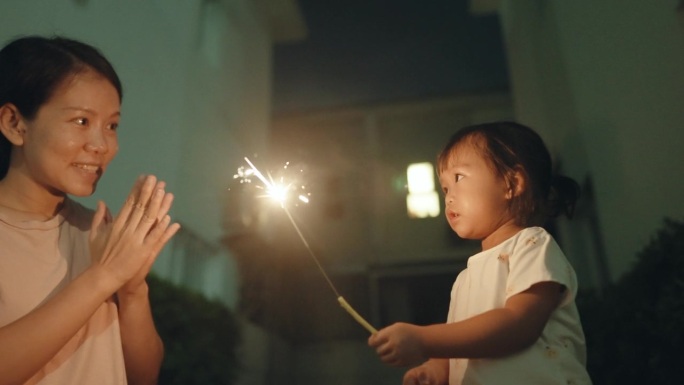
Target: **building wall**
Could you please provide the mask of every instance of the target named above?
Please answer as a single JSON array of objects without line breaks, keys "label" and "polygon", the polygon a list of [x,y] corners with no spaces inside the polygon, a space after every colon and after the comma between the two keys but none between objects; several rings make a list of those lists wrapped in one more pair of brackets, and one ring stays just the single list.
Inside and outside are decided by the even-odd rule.
[{"label": "building wall", "polygon": [[614,279],[630,268],[636,255],[661,225],[664,217],[681,219],[684,212],[684,181],[678,177],[684,154],[679,148],[684,141],[684,111],[680,104],[684,97],[684,77],[679,73],[684,66],[684,27],[675,10],[677,1],[652,2],[609,0],[608,1],[503,1],[500,11],[507,46],[517,119],[540,129],[567,173],[582,182],[590,178],[594,186],[595,223],[569,229],[571,238],[581,239],[577,234],[586,235],[574,251],[592,255],[605,254],[609,275]]},{"label": "building wall", "polygon": [[0,18],[0,39],[4,42],[21,35],[34,34],[48,35],[59,34],[85,41],[99,48],[113,63],[124,85],[119,154],[111,165],[93,197],[84,200],[91,207],[97,199],[103,199],[114,212],[118,211],[138,174],[151,173],[166,181],[168,188],[176,197],[172,215],[184,225],[182,231],[165,250],[155,263],[154,270],[167,277],[200,290],[233,306],[237,297],[237,277],[232,260],[225,248],[219,247],[223,231],[224,197],[227,186],[244,155],[264,150],[269,126],[272,41],[267,24],[252,0],[228,0],[219,2],[145,1],[124,0],[115,2],[93,0],[52,2],[8,0],[4,2]]},{"label": "building wall", "polygon": [[[441,214],[433,218],[415,219],[408,216],[406,207],[407,187],[407,168],[411,163],[434,162],[440,149],[457,129],[466,125],[496,119],[512,119],[512,110],[508,93],[500,92],[412,102],[371,105],[286,115],[276,118],[273,123],[272,152],[276,164],[290,163],[303,165],[309,190],[312,194],[308,208],[294,208],[292,212],[302,218],[300,225],[311,238],[311,242],[326,265],[339,269],[365,271],[371,266],[429,262],[453,259],[454,247],[452,233]],[[439,191],[438,182],[434,186]]]},{"label": "building wall", "polygon": [[[93,197],[82,200],[92,207],[97,199],[105,200],[115,214],[123,202],[138,174],[152,173],[167,182],[167,190],[176,194],[172,217],[184,226],[157,260],[153,269],[162,276],[200,291],[233,307],[237,304],[239,279],[234,259],[221,243],[221,238],[231,227],[224,228],[225,196],[229,184],[243,156],[265,151],[270,122],[272,31],[265,18],[280,16],[275,14],[264,15],[261,3],[250,0],[188,1],[177,0],[121,1],[83,0],[51,2],[32,0],[5,0],[0,13],[0,41],[5,42],[20,35],[35,34],[47,35],[58,34],[82,40],[99,48],[114,65],[124,85],[121,126],[119,131],[120,153],[111,165]],[[263,330],[247,324],[244,328],[246,340],[241,352],[245,359],[241,382],[245,384],[267,383],[263,375],[269,364],[270,335]]]},{"label": "building wall", "polygon": [[[435,315],[434,303],[448,304],[450,287],[465,261],[477,248],[477,243],[459,241],[443,217],[443,200],[440,195],[441,214],[434,218],[409,218],[406,207],[407,183],[406,169],[413,162],[434,162],[439,151],[453,133],[461,126],[495,120],[513,119],[513,110],[508,92],[496,92],[400,103],[392,103],[287,114],[276,117],[273,123],[270,166],[274,170],[287,162],[306,171],[304,177],[311,193],[309,205],[289,207],[308,244],[339,291],[360,314],[378,328],[399,321],[419,323],[422,315]],[[291,273],[280,278],[292,284],[311,278],[310,288],[321,288],[303,291],[297,302],[309,301],[311,309],[292,315],[298,328],[309,334],[320,333],[323,337],[309,341],[282,341],[272,351],[274,376],[269,384],[399,384],[405,370],[385,366],[367,345],[365,330],[341,309],[309,256],[292,230],[280,207],[274,206],[267,209],[268,226],[276,231],[272,241],[279,251],[291,247],[293,254],[280,256],[304,261],[301,266],[311,274],[301,274],[294,279]],[[430,323],[443,322],[447,312],[446,308],[439,310]],[[422,293],[429,293],[430,305],[416,306]],[[338,335],[324,331],[343,330]]]}]

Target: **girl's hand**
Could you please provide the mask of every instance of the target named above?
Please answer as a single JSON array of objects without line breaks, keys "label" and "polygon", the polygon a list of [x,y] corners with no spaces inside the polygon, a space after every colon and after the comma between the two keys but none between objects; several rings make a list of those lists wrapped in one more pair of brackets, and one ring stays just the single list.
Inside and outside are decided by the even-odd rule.
[{"label": "girl's hand", "polygon": [[417,367],[411,369],[406,372],[403,378],[403,385],[448,385],[448,359],[440,359],[438,360],[431,360]]},{"label": "girl's hand", "polygon": [[154,176],[146,176],[138,179],[120,212],[112,222],[109,218],[108,211],[104,204],[99,203],[91,227],[90,244],[94,262],[106,271],[112,279],[116,289],[120,288],[125,284],[133,289],[142,284],[158,253],[179,228],[179,224],[171,224],[167,213],[170,208],[173,196],[165,192],[163,182],[158,182]]},{"label": "girl's hand", "polygon": [[385,363],[392,366],[407,366],[416,365],[424,361],[428,357],[425,357],[419,335],[420,326],[403,323],[396,323],[386,328],[385,328],[370,336],[368,340],[368,344],[375,349],[381,360]]}]

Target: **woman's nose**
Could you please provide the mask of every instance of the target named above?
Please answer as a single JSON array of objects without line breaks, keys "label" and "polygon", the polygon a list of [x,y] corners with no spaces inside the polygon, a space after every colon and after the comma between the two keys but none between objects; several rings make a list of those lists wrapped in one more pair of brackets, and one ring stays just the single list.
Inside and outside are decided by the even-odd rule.
[{"label": "woman's nose", "polygon": [[85,146],[86,150],[97,153],[106,153],[108,150],[108,143],[101,130],[95,127],[91,132],[89,136]]}]

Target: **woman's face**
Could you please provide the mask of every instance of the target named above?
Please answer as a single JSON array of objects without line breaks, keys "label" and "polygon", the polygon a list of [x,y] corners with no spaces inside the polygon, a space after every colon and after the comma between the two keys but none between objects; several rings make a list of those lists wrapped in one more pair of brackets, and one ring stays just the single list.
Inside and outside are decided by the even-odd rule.
[{"label": "woman's face", "polygon": [[98,181],[118,151],[117,128],[120,116],[120,97],[114,86],[105,78],[93,71],[85,71],[69,77],[57,88],[49,100],[41,106],[34,118],[27,121],[23,142],[19,150],[19,167],[38,189],[42,188],[55,195],[71,194],[77,196],[88,196],[94,192]]}]

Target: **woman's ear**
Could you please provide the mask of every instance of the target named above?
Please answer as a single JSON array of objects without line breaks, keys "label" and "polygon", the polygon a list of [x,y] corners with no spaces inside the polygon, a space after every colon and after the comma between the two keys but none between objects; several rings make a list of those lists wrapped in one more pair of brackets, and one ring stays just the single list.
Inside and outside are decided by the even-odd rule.
[{"label": "woman's ear", "polygon": [[507,179],[508,185],[508,190],[506,196],[507,199],[511,199],[515,197],[520,196],[524,191],[526,187],[526,180],[523,171],[519,168],[511,173]]},{"label": "woman's ear", "polygon": [[17,107],[10,102],[0,106],[0,132],[14,145],[18,146],[23,144],[26,131],[26,126],[23,117]]}]

